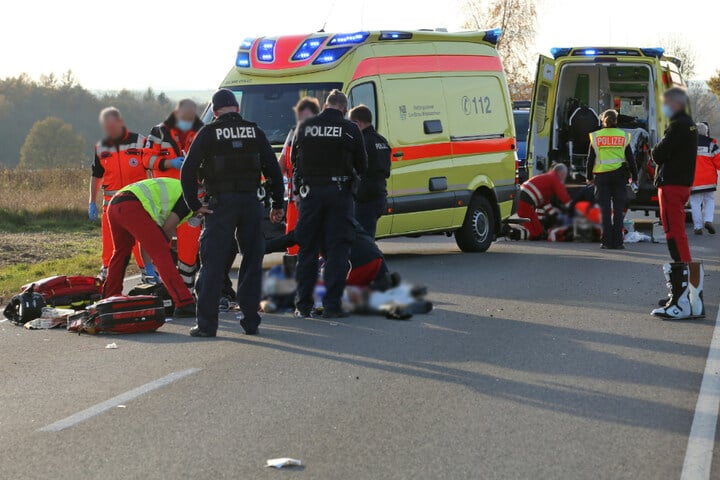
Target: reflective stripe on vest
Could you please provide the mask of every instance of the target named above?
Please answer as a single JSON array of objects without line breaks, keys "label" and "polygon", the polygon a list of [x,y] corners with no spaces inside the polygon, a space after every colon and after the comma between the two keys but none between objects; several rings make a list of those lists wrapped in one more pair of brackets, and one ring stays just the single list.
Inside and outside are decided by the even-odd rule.
[{"label": "reflective stripe on vest", "polygon": [[596,157],[593,173],[604,173],[618,170],[625,162],[625,149],[630,143],[630,134],[621,129],[613,128],[605,128],[590,134],[590,138],[592,147],[595,151]]},{"label": "reflective stripe on vest", "polygon": [[124,188],[120,191],[129,191],[133,193],[141,203],[143,207],[157,224],[161,226],[165,223],[177,201],[182,197],[182,188],[179,180],[164,178],[150,179],[135,183]]}]

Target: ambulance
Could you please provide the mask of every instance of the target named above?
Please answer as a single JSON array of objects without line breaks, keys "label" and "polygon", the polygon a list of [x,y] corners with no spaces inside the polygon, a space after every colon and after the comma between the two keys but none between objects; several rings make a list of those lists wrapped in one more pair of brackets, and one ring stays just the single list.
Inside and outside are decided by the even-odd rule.
[{"label": "ambulance", "polygon": [[220,86],[235,91],[243,117],[258,124],[266,133],[274,148],[279,152],[294,123],[293,105],[304,96],[316,97],[322,104],[331,89],[340,89],[348,95],[350,107],[362,104],[371,108],[376,129],[389,140],[392,150],[393,169],[387,185],[389,195],[385,215],[379,220],[378,237],[417,236],[428,234],[454,235],[461,250],[469,252],[485,252],[499,234],[501,222],[510,216],[516,191],[516,145],[511,102],[502,65],[495,47],[501,30],[455,33],[432,31],[368,31],[254,38],[245,39],[240,45],[234,66]]},{"label": "ambulance", "polygon": [[528,164],[534,174],[542,173],[556,163],[565,163],[570,169],[570,179],[583,184],[590,143],[589,133],[600,128],[599,113],[612,108],[619,112],[619,127],[631,133],[631,141],[639,173],[639,192],[631,204],[631,209],[648,211],[657,210],[657,191],[653,184],[655,167],[648,153],[661,139],[668,122],[661,112],[662,93],[672,87],[686,87],[679,70],[680,60],[665,55],[663,48],[581,47],[551,49],[552,58],[540,55],[531,109],[527,151]]}]

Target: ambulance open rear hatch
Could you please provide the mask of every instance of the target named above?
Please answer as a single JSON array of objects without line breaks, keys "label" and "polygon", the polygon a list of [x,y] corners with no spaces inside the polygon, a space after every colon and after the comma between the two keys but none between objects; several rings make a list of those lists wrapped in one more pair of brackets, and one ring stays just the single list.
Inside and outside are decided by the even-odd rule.
[{"label": "ambulance open rear hatch", "polygon": [[619,127],[629,132],[638,168],[640,191],[633,204],[633,209],[656,209],[657,201],[656,189],[653,184],[654,166],[649,158],[649,151],[661,138],[667,123],[660,110],[662,92],[673,86],[685,86],[678,70],[679,60],[665,56],[663,48],[587,47],[552,48],[552,58],[540,55],[533,98],[528,139],[528,163],[534,174],[541,173],[556,163],[565,163],[570,169],[569,182],[584,183],[586,162],[589,149],[589,133],[600,128],[599,116],[604,110],[615,109],[619,114]]}]

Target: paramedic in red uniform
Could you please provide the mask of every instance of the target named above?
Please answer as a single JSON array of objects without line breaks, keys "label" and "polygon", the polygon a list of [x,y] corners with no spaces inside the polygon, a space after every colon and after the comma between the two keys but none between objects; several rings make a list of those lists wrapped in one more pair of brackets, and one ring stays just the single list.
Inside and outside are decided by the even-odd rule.
[{"label": "paramedic in red uniform", "polygon": [[569,205],[571,200],[564,184],[567,176],[567,167],[563,164],[556,164],[549,172],[532,177],[521,185],[518,209],[518,217],[529,219],[531,221],[523,225],[528,231],[528,240],[535,240],[542,239],[545,232],[538,218],[536,210],[550,204],[555,199],[565,206]]},{"label": "paramedic in red uniform", "polygon": [[672,88],[663,93],[663,113],[671,120],[662,140],[652,151],[652,158],[658,166],[655,182],[658,187],[660,213],[670,255],[674,261],[688,263],[692,260],[685,228],[685,207],[688,202],[694,179],[698,143],[697,128],[691,116],[687,113],[688,97],[685,91],[679,88]]},{"label": "paramedic in red uniform", "polygon": [[713,224],[715,205],[715,195],[717,188],[718,175],[717,171],[720,167],[720,149],[715,139],[709,137],[709,130],[707,125],[703,123],[697,123],[698,135],[698,145],[696,163],[696,170],[693,184],[691,190],[690,201],[695,235],[703,235],[703,227],[711,234],[717,233]]},{"label": "paramedic in red uniform", "polygon": [[181,184],[179,180],[167,178],[147,179],[124,187],[112,198],[107,209],[108,222],[114,241],[115,248],[109,263],[108,273],[103,292],[103,298],[122,295],[125,271],[133,244],[139,241],[153,262],[157,267],[166,288],[174,303],[176,317],[195,317],[195,301],[190,291],[185,285],[173,263],[169,243],[175,232],[178,225],[184,223],[190,216],[190,210],[183,197]]},{"label": "paramedic in red uniform", "polygon": [[[202,121],[197,117],[197,105],[192,99],[183,99],[178,102],[175,109],[164,122],[152,128],[145,145],[144,163],[152,178],[169,178],[180,179],[180,171],[185,155],[197,133],[203,125]],[[194,288],[195,276],[198,269],[198,254],[201,229],[198,225],[194,227],[186,222],[177,227],[177,245],[178,269],[186,286],[191,290]]]},{"label": "paramedic in red uniform", "polygon": [[[119,110],[114,107],[108,107],[101,111],[99,119],[106,138],[96,144],[90,184],[90,194],[88,211],[89,219],[95,222],[98,218],[98,211],[96,203],[99,190],[103,188],[103,212],[101,221],[102,233],[102,269],[99,277],[104,280],[107,274],[107,268],[113,252],[113,242],[106,213],[109,202],[113,195],[126,186],[147,178],[147,174],[142,160],[145,137],[139,134],[128,131],[124,124],[123,118]],[[136,260],[139,266],[143,269],[143,263],[137,244],[134,250]]]},{"label": "paramedic in red uniform", "polygon": [[[298,211],[297,206],[292,196],[293,188],[292,183],[293,173],[293,168],[291,160],[292,142],[295,135],[295,127],[289,133],[284,145],[279,161],[280,168],[283,175],[290,182],[288,186],[288,202],[286,216],[286,234],[294,230],[298,219]],[[316,98],[310,97],[305,97],[300,99],[294,108],[297,125],[309,118],[316,116],[320,113],[320,103]],[[299,247],[296,245],[287,248],[288,255],[297,255]]]}]

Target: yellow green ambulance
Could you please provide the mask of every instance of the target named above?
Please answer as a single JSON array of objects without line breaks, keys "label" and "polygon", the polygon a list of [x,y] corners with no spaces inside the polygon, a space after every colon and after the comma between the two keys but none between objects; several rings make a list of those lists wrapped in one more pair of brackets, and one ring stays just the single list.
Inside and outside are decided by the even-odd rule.
[{"label": "yellow green ambulance", "polygon": [[654,166],[648,152],[659,142],[669,122],[661,113],[662,93],[672,87],[684,87],[679,60],[665,55],[663,48],[591,47],[552,48],[552,57],[539,56],[530,119],[527,150],[528,165],[533,174],[542,173],[556,163],[564,163],[570,167],[571,178],[583,183],[585,165],[587,161],[590,127],[599,127],[599,114],[608,109],[616,109],[620,115],[619,127],[631,134],[639,173],[639,193],[630,207],[637,210],[655,210],[657,206],[657,192],[653,184]]},{"label": "yellow green ambulance", "polygon": [[454,234],[460,249],[470,252],[485,251],[499,234],[501,222],[511,215],[516,188],[516,145],[511,103],[504,73],[495,45],[501,33],[497,30],[456,33],[433,31],[365,31],[337,34],[321,32],[308,35],[250,38],[241,42],[234,66],[220,86],[236,92],[243,117],[259,124],[279,152],[294,122],[293,106],[303,96],[313,96],[322,102],[332,89],[340,89],[348,95],[351,107],[364,104],[372,110],[376,129],[389,140],[392,149],[393,169],[388,184],[387,211],[378,224],[378,237],[417,236],[428,234]]}]

